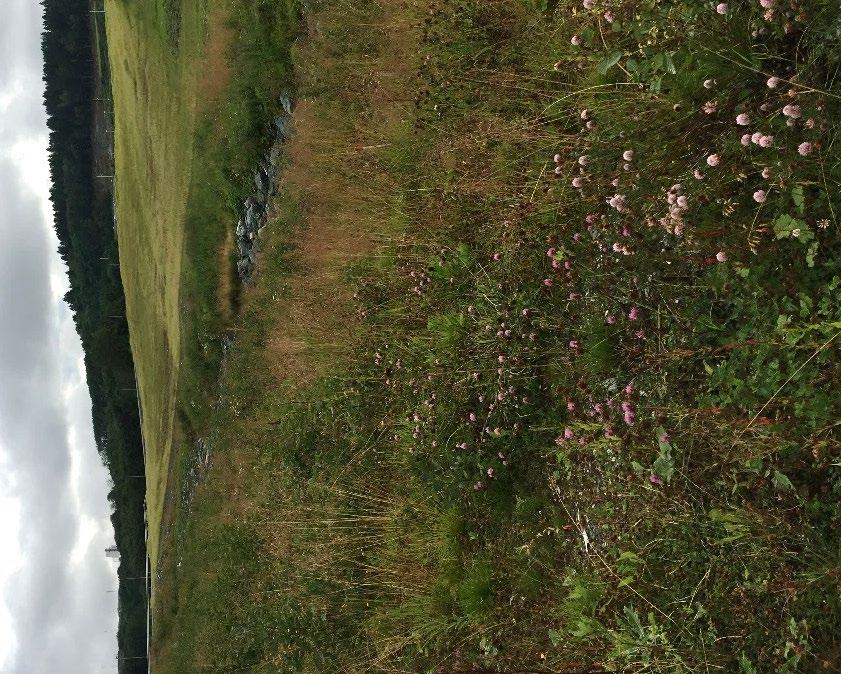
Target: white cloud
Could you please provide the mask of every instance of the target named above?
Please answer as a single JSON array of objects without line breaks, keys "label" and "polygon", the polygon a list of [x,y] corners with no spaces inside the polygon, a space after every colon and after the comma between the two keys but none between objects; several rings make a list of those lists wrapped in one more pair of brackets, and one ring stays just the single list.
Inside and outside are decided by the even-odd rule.
[{"label": "white cloud", "polygon": [[[0,448],[0,542],[0,593],[9,580],[22,566],[24,560],[19,546],[21,505],[19,499],[2,495],[10,492],[13,487],[13,482],[2,448]],[[15,646],[15,640],[11,612],[0,594],[0,671],[4,668]]]},{"label": "white cloud", "polygon": [[[0,270],[5,287],[0,294],[5,320],[30,324],[31,339],[7,329],[0,332],[0,670],[34,674],[57,670],[47,662],[65,662],[62,672],[116,671],[116,592],[116,569],[104,559],[104,548],[113,541],[107,494],[111,483],[95,449],[81,346],[70,311],[61,299],[69,287],[66,268],[58,255],[49,196],[50,182],[40,54],[40,3],[36,0],[3,0],[5,22],[0,27],[0,168],[5,179],[0,186],[0,229],[3,233]],[[8,392],[17,385],[23,406]],[[23,362],[10,359],[11,353],[24,353]],[[65,543],[50,546],[59,531]],[[33,625],[24,621],[34,621],[40,638],[33,639]]]}]

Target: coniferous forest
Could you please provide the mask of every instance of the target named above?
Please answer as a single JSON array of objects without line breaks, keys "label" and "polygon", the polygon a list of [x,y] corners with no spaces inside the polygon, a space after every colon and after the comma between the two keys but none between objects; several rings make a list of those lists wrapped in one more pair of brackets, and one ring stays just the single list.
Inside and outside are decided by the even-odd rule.
[{"label": "coniferous forest", "polygon": [[103,29],[90,11],[90,0],[44,0],[44,31],[42,41],[45,66],[45,101],[50,132],[49,151],[52,180],[51,197],[60,255],[67,266],[71,288],[65,298],[72,311],[83,346],[95,436],[99,452],[110,473],[113,485],[109,497],[113,507],[112,522],[120,555],[119,617],[118,640],[121,672],[146,671],[146,639],[146,560],[144,518],[144,462],[132,357],[130,349],[113,213],[112,140],[108,125],[111,113],[109,75]]}]

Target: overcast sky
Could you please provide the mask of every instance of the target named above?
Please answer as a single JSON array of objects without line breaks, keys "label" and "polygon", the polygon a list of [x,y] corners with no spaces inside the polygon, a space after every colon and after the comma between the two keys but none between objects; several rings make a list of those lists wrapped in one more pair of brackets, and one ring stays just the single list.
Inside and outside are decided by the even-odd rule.
[{"label": "overcast sky", "polygon": [[66,271],[58,255],[48,195],[49,181],[40,42],[42,8],[38,0],[1,0],[4,12],[0,27],[0,671],[4,674],[85,674],[116,671],[116,592],[116,567],[103,553],[113,540],[107,496],[110,482],[97,454],[92,436],[90,400],[86,386],[81,347],[70,313],[61,298],[67,290]]}]

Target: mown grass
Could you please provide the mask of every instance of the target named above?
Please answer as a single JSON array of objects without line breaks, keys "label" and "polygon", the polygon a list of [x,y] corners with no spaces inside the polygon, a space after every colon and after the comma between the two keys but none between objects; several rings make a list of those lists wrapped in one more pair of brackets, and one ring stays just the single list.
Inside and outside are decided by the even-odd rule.
[{"label": "mown grass", "polygon": [[159,530],[164,508],[173,436],[181,347],[181,276],[185,217],[193,144],[196,62],[203,45],[202,23],[205,10],[205,2],[184,2],[179,21],[185,39],[175,46],[160,22],[166,7],[160,2],[129,3],[107,0],[105,6],[115,114],[116,213],[122,274],[139,397],[143,412],[142,429],[146,451],[147,503],[149,526],[148,552],[154,569],[157,562]]},{"label": "mown grass", "polygon": [[[274,221],[265,234],[259,281],[243,293],[234,349],[224,362],[219,401],[204,418],[203,432],[214,438],[214,467],[199,489],[167,575],[168,604],[157,617],[156,666],[160,671],[454,672],[689,671],[793,672],[834,671],[839,665],[838,430],[839,332],[838,183],[838,47],[833,14],[819,1],[762,18],[763,8],[734,3],[722,14],[701,3],[617,4],[588,11],[561,2],[396,2],[310,3],[306,38],[294,50],[298,91],[304,100]],[[326,250],[354,245],[354,257],[323,256]],[[765,148],[741,135],[774,136]]]}]

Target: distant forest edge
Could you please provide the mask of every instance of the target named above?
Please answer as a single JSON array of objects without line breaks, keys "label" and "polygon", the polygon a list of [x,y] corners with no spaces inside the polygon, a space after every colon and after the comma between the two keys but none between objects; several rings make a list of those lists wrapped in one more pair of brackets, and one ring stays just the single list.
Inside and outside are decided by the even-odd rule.
[{"label": "distant forest edge", "polygon": [[132,356],[130,348],[113,215],[113,144],[109,74],[103,15],[91,13],[91,0],[44,0],[44,28],[42,43],[45,64],[46,104],[50,134],[49,151],[52,180],[51,197],[60,255],[67,265],[71,288],[65,298],[72,310],[84,351],[88,386],[91,394],[93,426],[99,452],[114,482],[109,497],[114,509],[112,521],[121,558],[120,564],[118,645],[121,671],[146,671],[145,662],[132,659],[146,654],[146,621],[144,505],[145,487],[143,452]]}]

